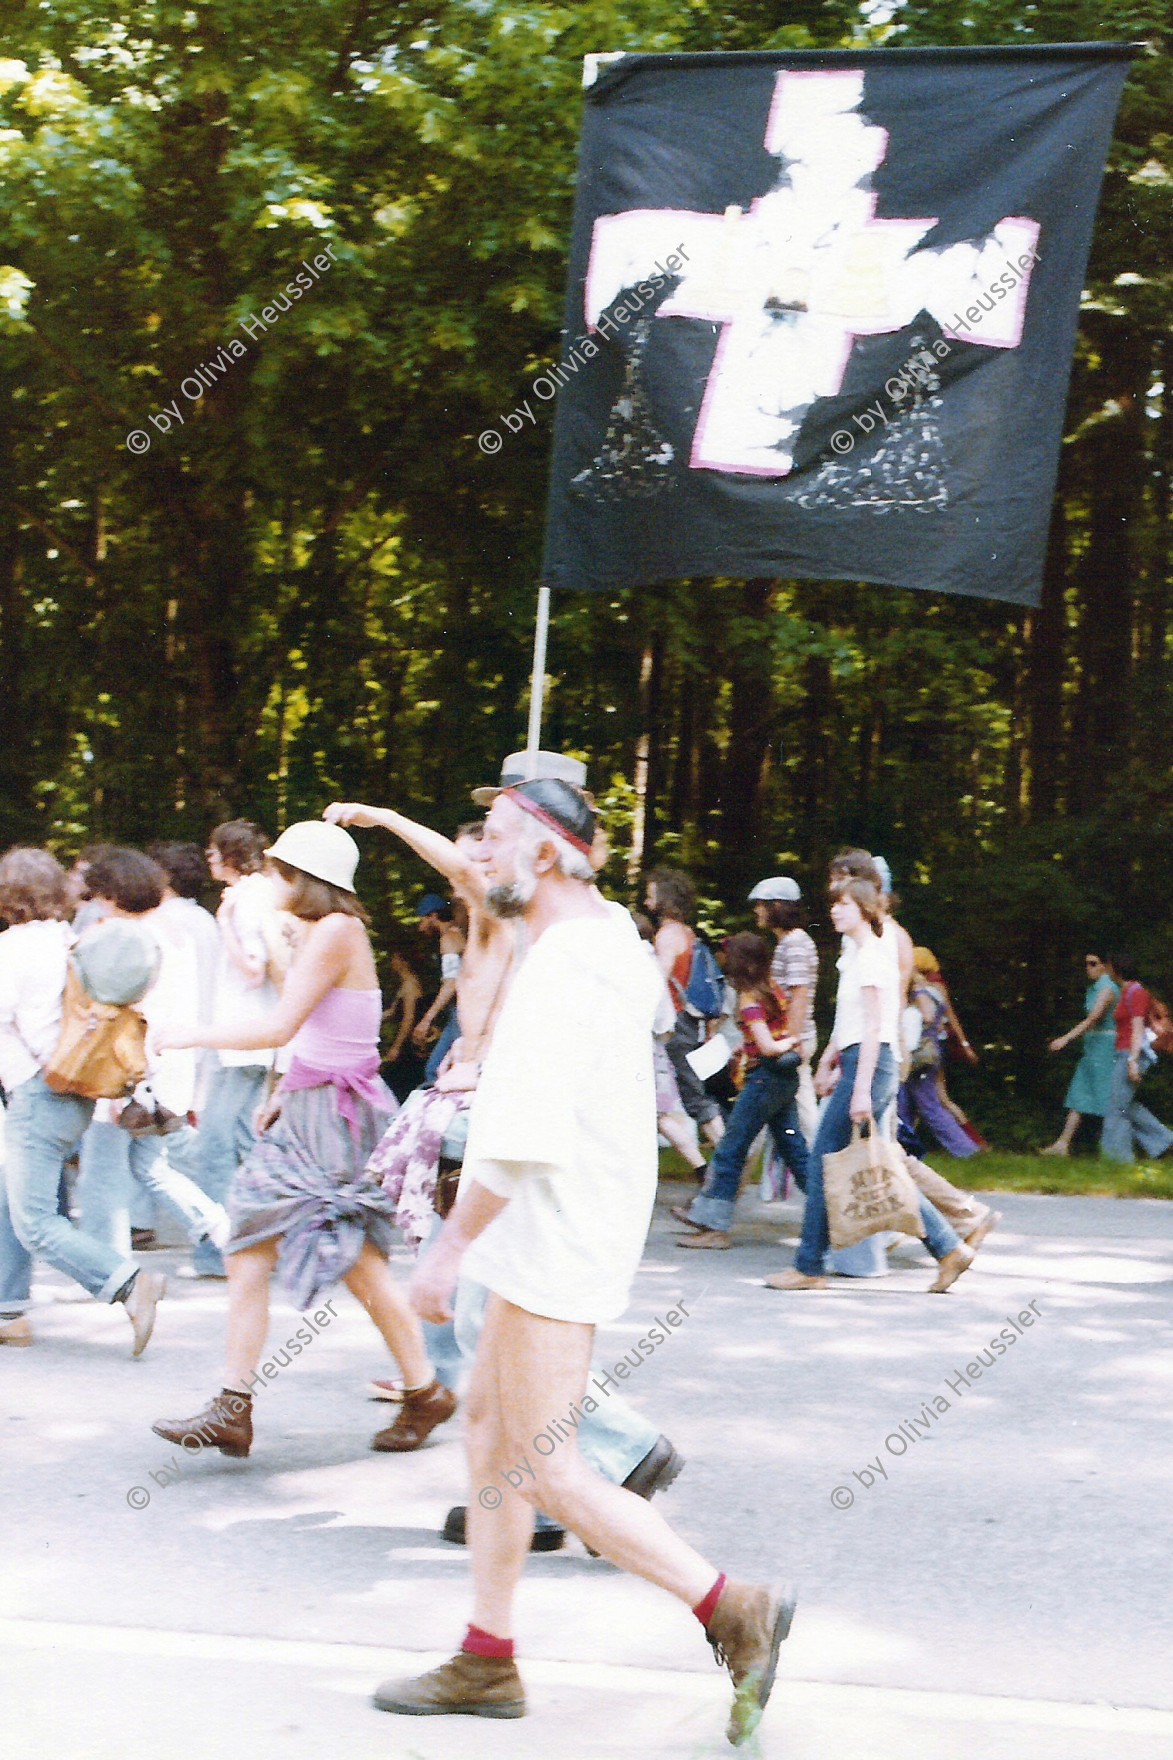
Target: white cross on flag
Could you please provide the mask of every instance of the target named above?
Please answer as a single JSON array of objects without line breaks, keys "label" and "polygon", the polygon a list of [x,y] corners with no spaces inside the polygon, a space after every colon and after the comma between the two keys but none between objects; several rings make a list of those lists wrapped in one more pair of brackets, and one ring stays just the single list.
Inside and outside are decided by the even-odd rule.
[{"label": "white cross on flag", "polygon": [[1077,315],[1100,179],[1131,49],[1102,44],[1019,50],[929,50],[616,58],[590,86],[584,123],[543,577],[552,586],[605,588],[692,575],[854,578],[1037,603]]}]

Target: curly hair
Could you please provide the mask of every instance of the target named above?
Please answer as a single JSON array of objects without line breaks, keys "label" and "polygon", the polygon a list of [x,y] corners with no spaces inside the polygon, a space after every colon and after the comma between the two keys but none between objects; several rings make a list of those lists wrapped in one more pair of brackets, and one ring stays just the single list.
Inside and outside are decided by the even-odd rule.
[{"label": "curly hair", "polygon": [[69,914],[68,876],[51,852],[28,846],[14,846],[0,860],[0,916],[10,925],[43,920],[64,920]]},{"label": "curly hair", "polygon": [[683,870],[658,866],[647,875],[647,885],[655,887],[657,915],[674,919],[686,924],[691,923],[696,907],[696,888],[691,876]]},{"label": "curly hair", "polygon": [[237,819],[219,824],[210,835],[209,843],[218,853],[222,862],[242,875],[259,871],[263,865],[265,851],[270,841],[266,833],[255,823],[246,819]]}]

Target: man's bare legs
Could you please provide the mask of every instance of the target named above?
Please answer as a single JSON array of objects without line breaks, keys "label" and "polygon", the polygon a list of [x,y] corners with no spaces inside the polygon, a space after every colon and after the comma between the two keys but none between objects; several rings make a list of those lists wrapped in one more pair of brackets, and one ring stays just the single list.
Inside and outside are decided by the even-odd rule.
[{"label": "man's bare legs", "polygon": [[[502,1637],[511,1635],[513,1594],[526,1560],[532,1527],[532,1506],[539,1506],[612,1563],[664,1588],[692,1608],[702,1601],[717,1580],[718,1570],[678,1537],[649,1502],[606,1481],[582,1461],[573,1431],[544,1457],[536,1455],[533,1440],[556,1420],[566,1420],[587,1391],[594,1328],[533,1315],[491,1295],[470,1398],[469,1456],[472,1475],[468,1522],[476,1591],[475,1624]],[[486,1509],[479,1496],[485,1489],[503,1493],[499,1510]]]},{"label": "man's bare legs", "polygon": [[700,1127],[712,1147],[717,1147],[725,1134],[725,1122],[722,1114],[718,1112]]}]

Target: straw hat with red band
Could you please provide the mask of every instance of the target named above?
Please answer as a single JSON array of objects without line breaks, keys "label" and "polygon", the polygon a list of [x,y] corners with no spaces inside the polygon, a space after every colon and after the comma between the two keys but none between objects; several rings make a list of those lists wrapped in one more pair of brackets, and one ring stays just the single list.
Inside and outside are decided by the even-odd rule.
[{"label": "straw hat with red band", "polygon": [[558,779],[547,778],[524,782],[500,792],[510,801],[587,856],[591,855],[598,818],[580,789]]}]

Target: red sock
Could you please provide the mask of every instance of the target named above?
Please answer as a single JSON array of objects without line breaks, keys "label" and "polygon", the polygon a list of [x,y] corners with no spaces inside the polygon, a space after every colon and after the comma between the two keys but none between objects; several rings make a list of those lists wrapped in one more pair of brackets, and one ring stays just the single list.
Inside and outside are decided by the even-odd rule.
[{"label": "red sock", "polygon": [[514,1659],[514,1641],[510,1639],[500,1638],[470,1623],[462,1647],[464,1652],[495,1659]]},{"label": "red sock", "polygon": [[707,1628],[715,1612],[718,1603],[727,1583],[726,1573],[721,1573],[708,1593],[692,1610],[703,1627]]}]

